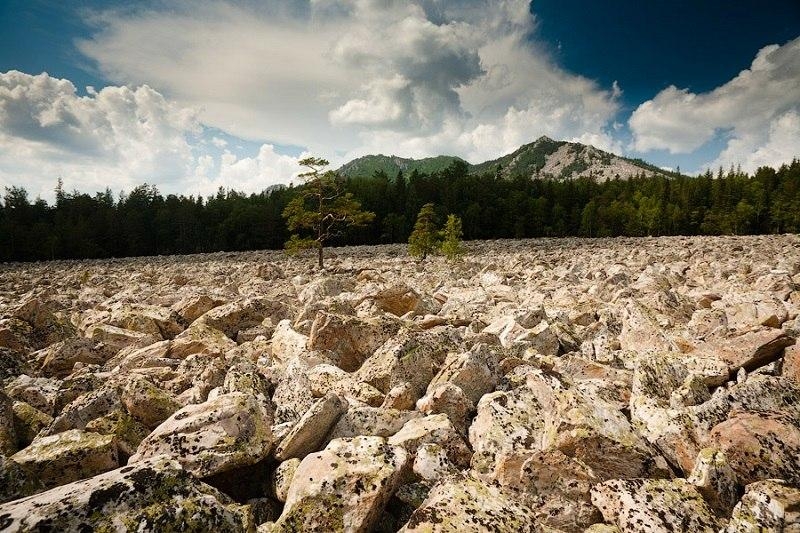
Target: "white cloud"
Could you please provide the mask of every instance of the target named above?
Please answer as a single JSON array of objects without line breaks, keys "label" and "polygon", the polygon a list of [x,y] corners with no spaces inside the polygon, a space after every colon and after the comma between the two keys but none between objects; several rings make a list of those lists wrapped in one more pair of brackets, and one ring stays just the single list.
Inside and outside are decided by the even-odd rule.
[{"label": "white cloud", "polygon": [[715,161],[708,162],[712,166],[741,163],[746,170],[752,170],[761,164],[778,165],[800,154],[800,136],[797,125],[800,108],[800,37],[781,46],[773,45],[762,48],[757,54],[750,68],[741,72],[733,79],[710,92],[698,94],[672,86],[660,92],[652,99],[640,105],[630,118],[629,125],[634,136],[633,148],[642,152],[663,148],[673,154],[694,152],[718,135],[728,136],[727,144]]},{"label": "white cloud", "polygon": [[184,2],[176,0],[161,8],[104,13],[97,17],[98,33],[78,46],[110,80],[120,83],[148,83],[187,106],[200,108],[202,123],[242,138],[304,146],[314,153],[355,155],[376,151],[411,156],[451,153],[473,159],[498,156],[544,134],[564,139],[593,138],[605,140],[618,109],[619,86],[604,89],[584,78],[564,72],[528,38],[537,27],[528,0],[313,0],[288,3],[268,0],[255,8],[226,2]]},{"label": "white cloud", "polygon": [[[226,151],[219,161],[201,151],[203,144],[200,140],[202,129],[195,110],[178,106],[147,85],[133,89],[126,87],[106,87],[99,91],[88,90],[86,96],[80,96],[71,82],[42,74],[34,76],[15,71],[0,73],[0,186],[24,185],[33,196],[52,197],[57,178],[61,177],[67,190],[75,189],[89,193],[110,187],[114,190],[128,190],[144,182],[155,183],[164,191],[190,194],[214,192],[219,185],[250,191],[259,191],[270,185],[289,181],[299,170],[295,158],[276,154],[271,145],[263,145],[256,157],[240,159]],[[224,147],[224,140],[213,138],[211,143]]]},{"label": "white cloud", "polygon": [[[224,152],[219,161],[218,169],[213,158],[209,156],[200,156],[195,175],[194,184],[197,192],[206,195],[214,193],[219,187],[249,192],[262,190],[273,185],[287,183],[303,170],[298,164],[298,158],[276,153],[273,146],[269,144],[263,144],[256,156],[240,158],[228,151]],[[300,156],[305,157],[307,153]]]},{"label": "white cloud", "polygon": [[72,82],[43,74],[34,76],[15,71],[0,73],[0,181],[4,186],[11,183],[31,186],[31,193],[39,194],[53,187],[57,177],[63,177],[67,186],[90,191],[101,190],[108,186],[126,189],[145,180],[169,183],[185,176],[194,164],[189,138],[199,133],[200,127],[194,111],[177,106],[146,85],[133,89],[125,87],[107,87],[99,91],[88,91],[86,96],[79,96]]}]

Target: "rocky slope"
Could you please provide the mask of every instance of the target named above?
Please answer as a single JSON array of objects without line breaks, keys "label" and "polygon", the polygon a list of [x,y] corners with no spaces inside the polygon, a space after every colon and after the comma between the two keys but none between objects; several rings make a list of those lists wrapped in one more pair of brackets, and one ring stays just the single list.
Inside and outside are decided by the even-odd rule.
[{"label": "rocky slope", "polygon": [[0,266],[0,529],[14,531],[526,531],[561,532],[690,531],[796,531],[800,526],[800,352],[794,341],[800,330],[800,237],[754,237],[470,242],[465,260],[451,266],[438,257],[422,265],[407,258],[403,246],[331,249],[328,271],[314,271],[311,259],[289,259],[275,252]]},{"label": "rocky slope", "polygon": [[[526,144],[511,153],[496,159],[472,165],[465,162],[469,173],[493,173],[505,178],[520,176],[546,179],[569,180],[580,178],[588,178],[601,182],[616,178],[629,179],[634,176],[668,175],[668,173],[643,161],[624,158],[588,145],[554,140],[544,136],[533,142]],[[347,177],[371,177],[375,171],[382,171],[392,178],[401,170],[406,176],[415,170],[425,173],[441,171],[454,162],[464,160],[451,156],[440,156],[416,160],[394,156],[368,155],[348,162],[337,171]]]}]

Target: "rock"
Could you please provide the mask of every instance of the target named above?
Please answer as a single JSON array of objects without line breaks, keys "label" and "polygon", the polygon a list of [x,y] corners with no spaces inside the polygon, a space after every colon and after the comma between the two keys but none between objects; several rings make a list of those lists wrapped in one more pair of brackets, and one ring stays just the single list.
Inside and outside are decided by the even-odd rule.
[{"label": "rock", "polygon": [[60,381],[55,379],[47,378],[32,378],[27,375],[20,375],[7,384],[5,390],[8,395],[15,400],[23,401],[42,411],[50,415],[54,413],[59,393]]},{"label": "rock", "polygon": [[380,437],[357,437],[350,439],[338,439],[333,441],[322,451],[306,456],[297,468],[288,492],[283,512],[275,524],[273,531],[289,531],[308,530],[365,532],[371,530],[378,520],[392,493],[398,485],[409,463],[408,455],[402,447],[389,445]]},{"label": "rock", "polygon": [[141,376],[134,375],[128,380],[121,393],[121,402],[129,414],[138,420],[148,428],[154,429],[181,407],[168,393],[157,387],[145,378]]},{"label": "rock", "polygon": [[351,407],[344,413],[328,435],[328,440],[371,435],[379,437],[390,437],[399,431],[407,421],[423,416],[417,411],[400,411],[396,409],[385,409],[381,407],[366,407]]},{"label": "rock", "polygon": [[57,434],[36,439],[26,448],[11,456],[10,459],[31,472],[47,488],[90,477],[119,467],[117,446],[113,436],[100,434],[74,429]]},{"label": "rock", "polygon": [[396,320],[380,317],[369,319],[362,319],[354,317],[323,312],[318,312],[311,327],[307,345],[310,350],[330,351],[335,353],[338,366],[349,373],[358,369],[364,361],[399,330],[401,323]]},{"label": "rock", "polygon": [[793,484],[800,484],[800,427],[795,419],[781,413],[761,411],[752,413],[740,412],[733,412],[729,419],[715,426],[708,437],[707,444],[720,450],[728,459],[728,463],[741,484],[746,484],[772,478],[784,479]]},{"label": "rock", "polygon": [[282,320],[277,326],[272,337],[272,346],[273,356],[280,361],[288,361],[293,358],[301,356],[307,353],[308,337],[292,329],[290,320]]},{"label": "rock", "polygon": [[267,457],[273,446],[273,438],[271,429],[272,415],[268,408],[251,396],[240,393],[230,393],[197,405],[189,405],[179,410],[155,429],[139,446],[135,455],[130,458],[129,465],[162,454],[176,458],[184,468],[197,477],[206,477],[239,467],[253,464]]},{"label": "rock", "polygon": [[116,530],[139,531],[209,531],[232,532],[243,531],[254,526],[247,508],[233,504],[228,498],[208,485],[195,480],[175,461],[162,456],[104,473],[92,478],[67,484],[27,498],[0,505],[0,519],[4,528],[17,531],[111,531]]},{"label": "rock", "polygon": [[736,505],[726,531],[730,533],[750,532],[759,531],[793,532],[800,529],[800,489],[780,480],[766,480],[747,485],[745,493],[740,502]]},{"label": "rock", "polygon": [[214,308],[225,303],[224,301],[204,294],[185,297],[179,301],[172,305],[171,309],[177,313],[181,317],[185,324],[189,325],[202,315]]},{"label": "rock", "polygon": [[86,424],[85,430],[103,435],[109,435],[114,437],[119,454],[121,463],[127,460],[127,458],[134,454],[138,446],[141,442],[149,433],[149,429],[121,409],[115,409],[115,410],[101,417],[92,420]]},{"label": "rock", "polygon": [[293,480],[296,471],[301,462],[299,458],[293,458],[284,461],[279,464],[271,476],[270,480],[272,491],[276,499],[285,504],[289,488]]},{"label": "rock", "polygon": [[106,324],[101,324],[93,327],[88,331],[86,336],[96,343],[101,343],[111,352],[115,353],[129,346],[140,348],[147,346],[161,340],[161,338],[148,334],[122,328]]},{"label": "rock", "polygon": [[449,334],[448,329],[435,329],[418,333],[402,330],[377,350],[372,356],[368,358],[355,374],[357,379],[368,384],[385,393],[394,387],[403,383],[408,383],[413,387],[415,394],[415,401],[424,394],[428,385],[445,361],[448,352],[458,347]]},{"label": "rock", "polygon": [[300,419],[289,433],[283,439],[275,450],[275,457],[281,461],[293,458],[302,458],[310,453],[318,450],[320,445],[324,440],[329,431],[347,409],[347,402],[335,394],[330,393],[316,402]]},{"label": "rock", "polygon": [[474,405],[464,393],[461,388],[449,382],[439,383],[432,391],[429,386],[429,393],[417,402],[417,409],[427,415],[444,413],[447,416],[460,434],[466,435],[469,422],[475,409]]},{"label": "rock", "polygon": [[0,391],[0,455],[10,455],[17,451],[18,447],[18,440],[17,433],[15,429],[15,421],[13,407],[13,400]]},{"label": "rock", "polygon": [[745,334],[720,341],[713,341],[696,347],[696,351],[702,354],[707,354],[715,356],[725,362],[729,368],[729,375],[734,375],[741,368],[750,371],[775,361],[782,355],[785,348],[794,344],[794,339],[786,335],[783,331],[774,329],[751,332]]},{"label": "rock", "polygon": [[17,440],[17,449],[22,449],[28,446],[35,438],[38,434],[52,423],[54,418],[33,407],[25,402],[13,401],[14,430]]},{"label": "rock", "polygon": [[453,478],[436,485],[422,504],[412,515],[400,531],[408,533],[413,532],[480,532],[484,531],[535,532],[541,531],[536,524],[533,511],[509,497],[496,488],[470,478]]},{"label": "rock", "polygon": [[97,390],[83,394],[64,407],[59,415],[55,417],[54,421],[45,431],[46,435],[51,435],[72,429],[84,429],[89,422],[106,415],[121,408],[120,396],[118,389],[110,384]]},{"label": "rock", "polygon": [[503,455],[524,451],[534,451],[539,449],[539,441],[544,425],[544,409],[535,394],[526,386],[509,391],[498,391],[485,395],[477,405],[477,414],[469,429],[469,441],[473,447],[472,467],[480,476],[489,479],[494,478],[499,458]]},{"label": "rock", "polygon": [[449,354],[442,367],[430,383],[427,390],[429,395],[438,385],[449,382],[460,388],[473,405],[477,403],[483,395],[494,390],[499,380],[496,372],[499,362],[498,353],[479,343],[467,352],[460,354]]},{"label": "rock", "polygon": [[112,354],[104,348],[99,346],[92,340],[80,337],[75,337],[49,346],[33,355],[42,362],[40,372],[47,377],[63,378],[70,374],[77,363],[103,365]]},{"label": "rock", "polygon": [[594,486],[591,491],[592,502],[601,512],[606,522],[616,525],[621,531],[653,533],[679,531],[708,532],[718,532],[722,523],[713,513],[694,486],[682,479],[669,480],[632,479],[628,480],[611,480]]},{"label": "rock", "polygon": [[793,346],[786,348],[782,371],[782,375],[792,380],[800,386],[800,345],[793,345]]},{"label": "rock", "polygon": [[422,444],[435,443],[442,446],[451,462],[455,465],[461,467],[468,465],[472,454],[464,441],[446,415],[439,414],[409,420],[399,431],[390,437],[387,442],[391,445],[401,446],[413,455]]},{"label": "rock", "polygon": [[721,517],[726,517],[730,515],[738,500],[738,483],[737,476],[724,453],[712,448],[704,448],[699,454],[694,467],[687,480],[695,486],[713,510]]}]

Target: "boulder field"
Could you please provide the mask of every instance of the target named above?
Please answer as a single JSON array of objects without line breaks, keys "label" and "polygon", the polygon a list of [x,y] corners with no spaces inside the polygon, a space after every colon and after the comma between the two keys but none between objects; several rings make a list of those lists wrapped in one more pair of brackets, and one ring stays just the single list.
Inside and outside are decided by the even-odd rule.
[{"label": "boulder field", "polygon": [[418,263],[399,245],[329,249],[326,270],[315,270],[312,259],[273,252],[222,253],[188,256],[0,265],[0,530],[16,531],[447,532],[711,532],[800,531],[800,271],[800,236],[777,236],[489,241],[467,243],[465,258],[452,264],[437,256]]}]

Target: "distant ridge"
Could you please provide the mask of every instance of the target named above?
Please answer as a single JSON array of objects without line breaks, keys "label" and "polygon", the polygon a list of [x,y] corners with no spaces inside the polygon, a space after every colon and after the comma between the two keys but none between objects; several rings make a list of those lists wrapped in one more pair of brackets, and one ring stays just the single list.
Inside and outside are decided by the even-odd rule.
[{"label": "distant ridge", "polygon": [[601,182],[616,178],[627,179],[636,176],[672,175],[672,173],[640,160],[621,157],[586,144],[558,141],[543,136],[535,141],[522,146],[513,152],[496,159],[476,164],[470,164],[455,156],[440,156],[418,159],[381,155],[367,155],[348,162],[339,169],[339,173],[348,177],[371,177],[375,172],[382,171],[392,178],[400,171],[407,175],[415,170],[424,173],[439,172],[458,160],[468,165],[469,173],[495,173],[501,177],[510,179],[519,176],[547,179],[570,180],[585,177]]}]

